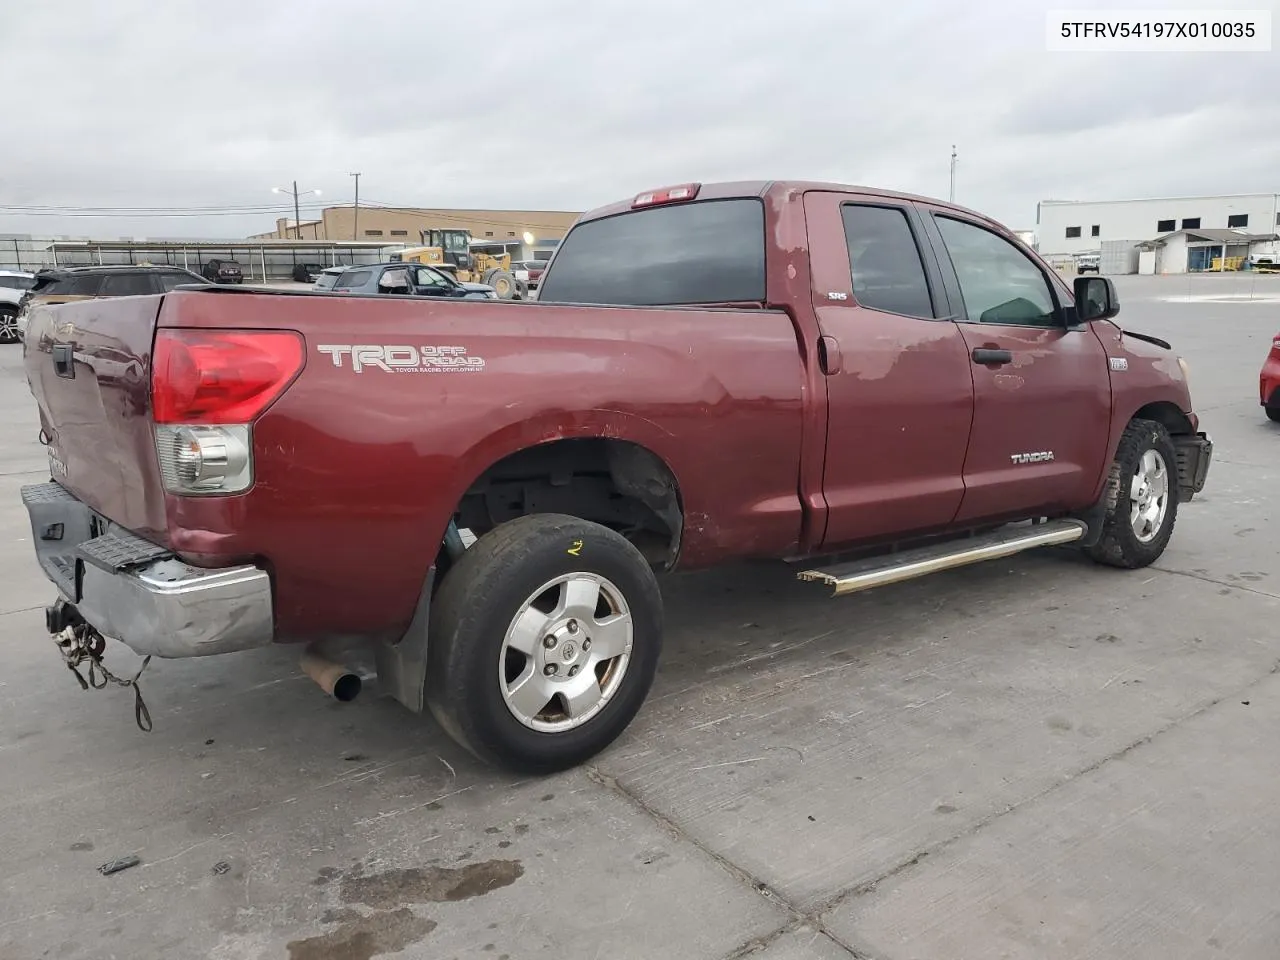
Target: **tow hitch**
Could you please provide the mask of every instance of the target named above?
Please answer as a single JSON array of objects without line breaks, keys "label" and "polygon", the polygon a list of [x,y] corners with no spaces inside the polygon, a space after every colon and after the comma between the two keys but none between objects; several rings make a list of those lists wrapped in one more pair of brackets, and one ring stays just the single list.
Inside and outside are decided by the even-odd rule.
[{"label": "tow hitch", "polygon": [[[153,725],[151,716],[141,694],[138,679],[149,664],[151,656],[146,656],[134,677],[127,679],[116,677],[102,662],[106,644],[105,638],[82,618],[73,606],[61,600],[46,609],[46,623],[52,638],[69,670],[73,673],[83,690],[105,688],[108,683],[133,688],[135,693],[135,722],[142,732],[151,732]],[[80,669],[83,664],[88,664],[83,675]]]}]

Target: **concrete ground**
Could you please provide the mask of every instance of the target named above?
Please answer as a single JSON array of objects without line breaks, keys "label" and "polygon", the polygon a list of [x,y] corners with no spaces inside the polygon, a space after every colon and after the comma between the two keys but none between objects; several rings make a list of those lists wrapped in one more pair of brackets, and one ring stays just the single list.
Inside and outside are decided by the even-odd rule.
[{"label": "concrete ground", "polygon": [[[1279,429],[1257,407],[1257,371],[1280,324],[1280,277],[1120,278],[1124,325],[1171,339],[1190,362],[1193,397],[1218,450],[1205,495],[1183,508],[1170,549],[1155,568],[1129,573],[1095,567],[1066,551],[1025,555],[836,601],[772,563],[676,577],[665,583],[670,629],[665,662],[649,702],[625,737],[589,767],[545,780],[514,780],[472,762],[433,725],[373,696],[345,706],[327,700],[297,672],[293,652],[270,650],[199,662],[154,662],[143,683],[156,730],[136,731],[128,690],[80,691],[43,632],[41,609],[53,593],[36,568],[17,488],[46,475],[17,349],[0,355],[0,563],[0,949],[0,958],[368,960],[373,957],[517,959],[758,957],[762,960],[1051,960],[1074,958],[1274,960],[1280,938],[1280,778],[1275,767],[1280,731]],[[131,853],[141,865],[104,878],[98,865]],[[137,660],[117,647],[107,661],[125,673]]]}]

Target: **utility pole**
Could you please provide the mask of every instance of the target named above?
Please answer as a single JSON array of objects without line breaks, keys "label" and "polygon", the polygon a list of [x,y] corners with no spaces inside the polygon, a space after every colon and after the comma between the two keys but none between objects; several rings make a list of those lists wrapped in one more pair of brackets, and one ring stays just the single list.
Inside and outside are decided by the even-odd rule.
[{"label": "utility pole", "polygon": [[[296,180],[292,181],[292,191],[276,187],[272,187],[272,192],[282,194],[292,193],[295,210],[295,235],[297,239],[301,240],[299,193]],[[322,192],[318,189],[303,191],[303,192],[319,196]]]},{"label": "utility pole", "polygon": [[358,240],[358,223],[359,201],[359,184],[360,172],[355,172],[348,175],[354,178],[355,186],[355,196],[353,226],[353,241]]},{"label": "utility pole", "polygon": [[950,186],[949,201],[954,203],[955,199],[955,179],[957,160],[956,146],[953,143],[950,161]]}]

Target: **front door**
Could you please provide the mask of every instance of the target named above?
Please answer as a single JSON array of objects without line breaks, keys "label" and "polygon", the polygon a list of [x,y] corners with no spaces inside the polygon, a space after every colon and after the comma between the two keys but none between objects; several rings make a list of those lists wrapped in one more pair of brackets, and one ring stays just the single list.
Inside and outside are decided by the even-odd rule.
[{"label": "front door", "polygon": [[1031,515],[1037,511],[1083,508],[1091,500],[1106,460],[1111,412],[1110,372],[1104,348],[1090,325],[1068,327],[1064,307],[1070,300],[1062,286],[1051,281],[1045,269],[1011,241],[986,225],[951,211],[932,209],[930,229],[948,285],[959,292],[953,297],[974,380],[974,419],[964,467],[964,499],[956,520],[961,522]]},{"label": "front door", "polygon": [[972,375],[965,341],[948,313],[937,261],[921,232],[922,218],[909,204],[874,196],[815,192],[806,195],[805,204],[815,307],[825,352],[828,423],[823,488],[829,515],[822,547],[831,549],[860,540],[939,528],[951,523],[963,496],[962,468],[969,436],[973,399]]}]

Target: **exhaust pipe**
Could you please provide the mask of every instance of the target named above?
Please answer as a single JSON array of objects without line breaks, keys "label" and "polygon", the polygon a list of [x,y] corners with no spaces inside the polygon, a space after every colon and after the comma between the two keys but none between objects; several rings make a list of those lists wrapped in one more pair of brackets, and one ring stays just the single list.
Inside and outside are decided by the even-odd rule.
[{"label": "exhaust pipe", "polygon": [[329,695],[342,702],[349,702],[355,699],[361,690],[362,684],[361,678],[343,665],[332,661],[309,649],[301,657],[300,665],[305,674]]}]

